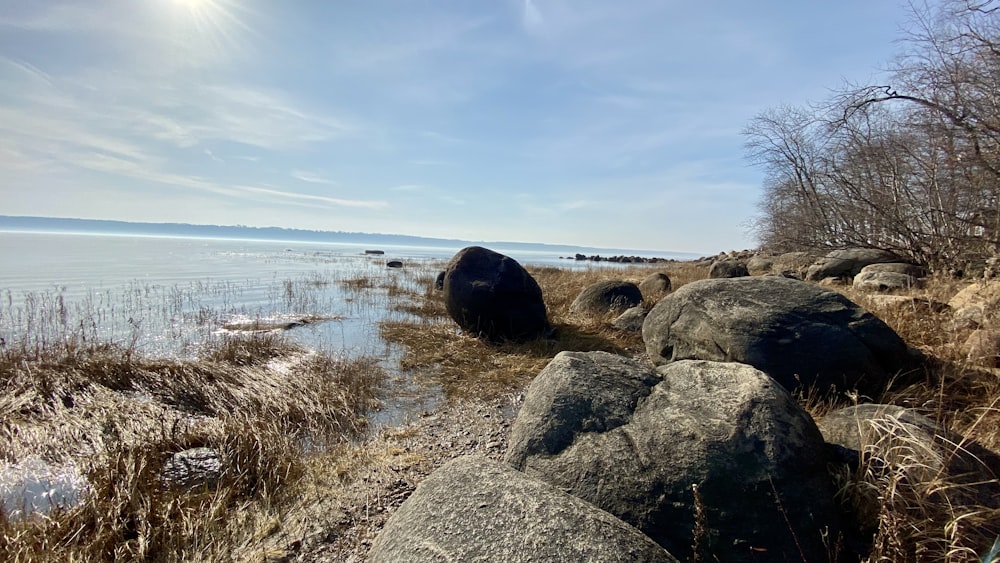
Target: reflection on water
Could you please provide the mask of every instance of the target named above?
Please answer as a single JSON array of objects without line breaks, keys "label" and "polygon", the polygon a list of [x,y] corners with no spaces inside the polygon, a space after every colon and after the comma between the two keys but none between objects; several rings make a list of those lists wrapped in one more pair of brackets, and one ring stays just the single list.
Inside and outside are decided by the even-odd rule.
[{"label": "reflection on water", "polygon": [[73,464],[54,467],[37,458],[31,458],[15,464],[0,466],[0,496],[3,500],[3,509],[10,518],[15,519],[27,514],[38,512],[45,513],[57,506],[67,507],[76,504],[86,487],[86,482]]}]

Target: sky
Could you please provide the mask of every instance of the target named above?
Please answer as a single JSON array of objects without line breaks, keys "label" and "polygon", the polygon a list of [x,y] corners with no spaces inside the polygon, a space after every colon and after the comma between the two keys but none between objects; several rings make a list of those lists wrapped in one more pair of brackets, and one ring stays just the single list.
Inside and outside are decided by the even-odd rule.
[{"label": "sky", "polygon": [[741,131],[756,114],[776,106],[821,101],[846,82],[876,81],[896,51],[907,10],[895,0],[780,0],[695,2],[674,0],[71,0],[0,0],[0,214],[386,233],[481,241],[508,241],[712,253],[756,246],[748,225],[755,213],[764,173],[746,161]]}]

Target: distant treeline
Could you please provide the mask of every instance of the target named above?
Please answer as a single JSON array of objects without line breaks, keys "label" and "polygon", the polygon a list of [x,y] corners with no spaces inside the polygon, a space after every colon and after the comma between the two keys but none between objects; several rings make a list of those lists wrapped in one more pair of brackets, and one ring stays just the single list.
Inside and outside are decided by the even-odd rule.
[{"label": "distant treeline", "polygon": [[[295,229],[268,227],[201,225],[178,223],[152,223],[66,218],[11,216],[0,215],[0,230],[31,232],[97,233],[112,234],[204,238],[215,238],[330,243],[349,243],[373,246],[411,246],[459,249],[472,244],[512,250],[553,252],[608,251],[602,248],[515,242],[482,242],[413,236],[407,235]],[[663,253],[677,258],[694,257],[693,253],[673,252],[668,251]]]}]

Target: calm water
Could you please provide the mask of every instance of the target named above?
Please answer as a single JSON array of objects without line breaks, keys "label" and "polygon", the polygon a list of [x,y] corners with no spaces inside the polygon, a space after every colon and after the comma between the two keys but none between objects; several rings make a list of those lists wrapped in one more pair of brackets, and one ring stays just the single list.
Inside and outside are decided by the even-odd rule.
[{"label": "calm water", "polygon": [[[288,332],[290,337],[307,346],[346,353],[382,353],[376,323],[392,313],[384,309],[386,285],[418,287],[422,276],[434,275],[459,248],[383,246],[384,256],[365,256],[362,244],[316,243],[61,234],[0,233],[0,336],[9,343],[24,338],[53,338],[58,332],[90,331],[96,338],[134,344],[152,355],[186,356],[196,349],[196,344],[227,323],[259,319],[278,322],[314,315],[337,319]],[[570,267],[590,267],[548,252],[504,252],[524,264]],[[362,277],[372,280],[375,289],[366,292],[350,291],[342,282]],[[385,268],[387,259],[403,260],[405,269]]]}]

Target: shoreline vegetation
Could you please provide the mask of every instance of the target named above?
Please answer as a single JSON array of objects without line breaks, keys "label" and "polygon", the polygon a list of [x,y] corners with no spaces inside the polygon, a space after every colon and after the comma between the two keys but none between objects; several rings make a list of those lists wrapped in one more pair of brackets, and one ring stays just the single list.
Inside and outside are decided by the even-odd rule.
[{"label": "shoreline vegetation", "polygon": [[[63,335],[24,347],[6,341],[0,355],[0,433],[0,459],[7,463],[39,458],[51,466],[76,466],[86,483],[77,500],[26,516],[16,510],[0,511],[0,549],[9,561],[98,560],[167,561],[362,561],[386,520],[428,474],[452,458],[471,453],[501,459],[510,427],[529,381],[560,351],[603,351],[643,359],[641,335],[612,328],[609,318],[574,315],[569,306],[584,287],[608,279],[638,281],[658,270],[669,275],[675,289],[708,276],[707,261],[571,270],[549,267],[527,267],[541,287],[555,336],[519,344],[491,344],[458,331],[434,285],[437,264],[424,266],[415,284],[380,288],[373,279],[341,280],[358,291],[387,290],[385,306],[403,314],[380,322],[380,337],[403,348],[399,368],[421,385],[440,388],[444,399],[403,424],[372,428],[368,416],[389,396],[395,378],[375,356],[345,359],[291,345],[278,330],[238,332],[206,343],[194,360],[149,359],[130,347]],[[983,559],[997,538],[998,509],[970,503],[957,483],[934,471],[913,473],[915,459],[898,446],[887,451],[868,443],[860,467],[842,480],[841,501],[853,509],[865,508],[877,523],[868,561],[971,561]],[[841,286],[833,288],[879,316],[926,358],[918,374],[890,387],[882,396],[857,399],[915,408],[942,427],[994,452],[1000,450],[1000,370],[968,358],[960,346],[970,330],[952,324],[949,312],[916,306],[886,307],[867,293]],[[202,480],[172,481],[164,471],[182,452],[213,452],[218,471]],[[937,275],[922,288],[896,292],[943,304],[972,281]],[[817,397],[806,392],[797,397],[814,417],[853,402],[849,397]]]}]

